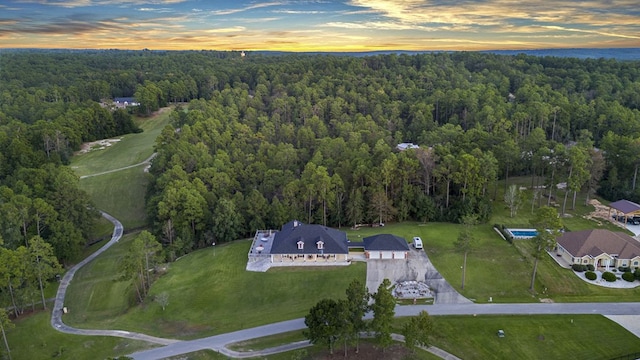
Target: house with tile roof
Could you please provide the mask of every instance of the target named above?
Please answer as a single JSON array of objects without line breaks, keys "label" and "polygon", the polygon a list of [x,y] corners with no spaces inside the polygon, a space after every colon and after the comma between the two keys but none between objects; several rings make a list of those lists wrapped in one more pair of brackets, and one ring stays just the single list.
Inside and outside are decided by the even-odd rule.
[{"label": "house with tile roof", "polygon": [[407,241],[403,238],[390,234],[380,234],[372,236],[363,239],[366,259],[407,259],[409,251],[409,247]]},{"label": "house with tile roof", "polygon": [[593,229],[573,232],[567,232],[557,238],[557,243],[556,254],[561,257],[570,264],[590,264],[598,268],[623,267],[640,268],[640,242],[627,234],[620,232],[614,232],[603,229]]}]

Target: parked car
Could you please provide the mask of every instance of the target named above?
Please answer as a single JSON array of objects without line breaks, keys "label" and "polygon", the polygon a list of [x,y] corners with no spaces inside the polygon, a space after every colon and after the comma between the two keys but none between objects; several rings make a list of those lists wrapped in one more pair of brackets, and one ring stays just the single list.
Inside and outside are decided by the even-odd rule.
[{"label": "parked car", "polygon": [[415,249],[423,249],[423,245],[422,241],[420,237],[413,237],[413,245]]}]

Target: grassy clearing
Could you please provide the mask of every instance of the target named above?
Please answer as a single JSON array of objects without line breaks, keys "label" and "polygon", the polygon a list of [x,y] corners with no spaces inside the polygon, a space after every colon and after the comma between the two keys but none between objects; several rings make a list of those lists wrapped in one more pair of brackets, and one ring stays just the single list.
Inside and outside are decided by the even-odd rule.
[{"label": "grassy clearing", "polygon": [[145,210],[144,198],[146,193],[146,188],[148,181],[147,174],[143,172],[143,167],[141,166],[89,178],[82,179],[79,187],[89,194],[97,208],[103,210],[121,221],[125,229],[130,228],[134,228],[146,225],[147,220]]},{"label": "grassy clearing", "polygon": [[[6,332],[11,350],[12,359],[29,359],[33,360],[58,358],[63,359],[104,359],[104,358],[124,355],[151,347],[148,343],[140,341],[110,337],[94,336],[79,336],[64,334],[54,330],[50,324],[50,312],[41,312],[25,316],[15,321],[16,327]],[[4,343],[1,348],[4,350]]]},{"label": "grassy clearing", "polygon": [[[610,359],[631,353],[640,352],[640,340],[620,326],[599,315],[536,315],[534,316],[480,316],[476,317],[460,316],[434,317],[436,333],[432,340],[433,344],[463,359]],[[504,330],[506,335],[503,339],[496,336],[498,329]]]},{"label": "grassy clearing", "polygon": [[[118,259],[127,249],[129,239],[124,239],[94,263],[79,271],[67,295],[73,302],[68,304],[72,313],[67,319],[70,325],[86,328],[112,328],[125,329],[165,337],[192,338],[217,334],[305,316],[310,307],[323,298],[342,298],[347,285],[352,279],[357,278],[364,282],[366,269],[364,263],[355,263],[346,267],[293,268],[275,268],[266,273],[254,273],[245,271],[246,258],[250,245],[250,241],[241,241],[217,246],[215,254],[211,248],[197,251],[171,264],[169,272],[155,282],[145,304],[129,309],[128,304],[131,292],[127,290],[128,284],[117,280],[115,272]],[[169,304],[164,312],[153,300],[154,295],[166,291],[169,295]]]},{"label": "grassy clearing", "polygon": [[71,160],[71,166],[79,176],[94,174],[116,169],[127,166],[137,164],[145,160],[152,154],[155,141],[162,129],[169,121],[169,115],[170,111],[165,111],[156,116],[148,118],[137,118],[136,122],[143,129],[143,133],[122,135],[120,141],[102,150],[95,150],[87,153],[74,156]]},{"label": "grassy clearing", "polygon": [[[121,221],[126,228],[133,228],[146,225],[147,220],[144,205],[144,198],[148,181],[147,175],[144,171],[144,164],[132,168],[81,179],[80,188],[87,192],[90,196],[97,208],[107,212]],[[72,157],[71,166],[79,176],[95,174],[141,163],[152,154],[155,141],[162,129],[169,121],[169,110],[154,117],[137,120],[144,132],[137,134],[130,134],[122,136],[122,140],[103,150],[98,150]],[[96,230],[101,234],[100,229]]]},{"label": "grassy clearing", "polygon": [[129,289],[129,282],[119,281],[118,261],[127,253],[133,235],[127,235],[105,252],[77,272],[67,291],[65,303],[69,311],[64,320],[68,324],[79,327],[92,328],[85,323],[89,320],[108,323],[113,316],[126,313],[130,306],[132,293]]}]

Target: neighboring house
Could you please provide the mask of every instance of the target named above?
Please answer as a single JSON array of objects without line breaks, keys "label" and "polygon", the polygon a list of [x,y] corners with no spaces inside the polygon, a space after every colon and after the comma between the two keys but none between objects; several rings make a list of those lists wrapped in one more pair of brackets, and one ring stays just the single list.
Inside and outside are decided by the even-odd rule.
[{"label": "neighboring house", "polygon": [[602,229],[594,229],[574,232],[567,232],[557,238],[557,246],[556,253],[570,264],[591,264],[598,268],[619,267],[627,267],[636,268],[640,267],[640,242],[628,235],[621,232],[614,232]]},{"label": "neighboring house", "polygon": [[117,108],[125,108],[129,106],[137,106],[140,104],[132,97],[120,97],[118,98],[114,98],[114,103]]},{"label": "neighboring house", "polygon": [[363,239],[365,254],[367,259],[406,259],[409,251],[409,246],[405,239],[391,234],[380,234],[372,236]]},{"label": "neighboring house", "polygon": [[401,143],[396,146],[396,149],[400,151],[404,151],[408,149],[418,149],[419,147],[419,146],[412,143]]},{"label": "neighboring house", "polygon": [[282,226],[282,229],[274,235],[269,252],[272,263],[285,262],[311,263],[324,262],[346,262],[348,254],[348,241],[345,233],[325,226],[312,224],[304,224],[296,220],[294,220]]}]

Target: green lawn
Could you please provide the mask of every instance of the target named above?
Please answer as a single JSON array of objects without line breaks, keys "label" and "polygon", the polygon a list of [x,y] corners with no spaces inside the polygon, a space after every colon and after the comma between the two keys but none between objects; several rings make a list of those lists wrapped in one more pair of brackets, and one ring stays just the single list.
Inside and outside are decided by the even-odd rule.
[{"label": "green lawn", "polygon": [[[344,267],[296,268],[276,268],[264,273],[246,272],[245,267],[250,241],[240,241],[217,246],[215,256],[212,249],[200,250],[186,256],[171,264],[169,272],[156,281],[145,304],[128,309],[128,304],[132,297],[131,291],[126,291],[128,284],[117,280],[117,261],[125,253],[131,237],[122,240],[112,249],[78,272],[69,290],[67,304],[71,312],[67,318],[70,325],[85,328],[118,328],[166,337],[192,338],[222,333],[295,318],[303,317],[313,305],[323,298],[342,298],[348,283],[357,278],[364,282],[366,269],[364,262]],[[169,294],[169,304],[164,312],[158,304],[152,301],[154,295],[164,291]]]},{"label": "green lawn", "polygon": [[143,166],[132,168],[88,178],[80,180],[80,188],[89,194],[97,208],[108,213],[121,221],[126,230],[146,225],[147,221],[145,209],[145,202],[146,186],[148,182],[148,174],[143,172]]},{"label": "green lawn", "polygon": [[168,124],[170,111],[165,111],[157,116],[148,118],[140,118],[136,119],[136,123],[143,129],[143,133],[122,135],[120,141],[102,150],[96,150],[83,154],[74,156],[71,160],[71,166],[79,176],[94,174],[123,167],[140,163],[149,157],[153,152],[155,141],[159,134],[166,124]]},{"label": "green lawn", "polygon": [[[25,359],[34,360],[58,358],[63,359],[103,359],[109,357],[125,355],[133,352],[151,347],[147,342],[112,337],[92,336],[78,336],[60,333],[52,328],[50,324],[50,312],[40,312],[35,314],[24,316],[15,321],[16,327],[7,331],[8,342],[10,346],[12,359],[16,360]],[[4,351],[4,343],[0,346]]]},{"label": "green lawn", "polygon": [[[476,317],[460,316],[434,317],[436,333],[432,340],[432,344],[466,360],[479,359],[611,359],[628,354],[640,352],[640,339],[618,325],[599,315],[537,315],[533,316],[480,316]],[[496,334],[499,329],[505,330],[506,337],[500,339]]]},{"label": "green lawn", "polygon": [[[80,188],[87,192],[90,196],[97,208],[107,212],[121,221],[125,228],[136,228],[147,224],[144,202],[148,180],[143,164],[132,168],[119,171],[81,179]],[[122,140],[103,150],[96,150],[85,154],[74,156],[70,165],[79,176],[96,174],[141,163],[152,154],[155,141],[162,129],[169,121],[169,110],[155,117],[138,119],[138,123],[144,131],[138,134],[130,134],[122,136]]]}]

